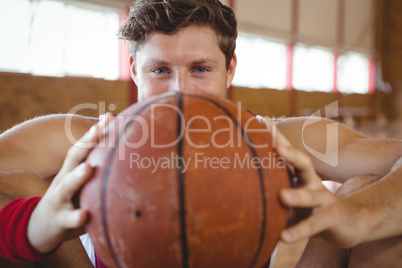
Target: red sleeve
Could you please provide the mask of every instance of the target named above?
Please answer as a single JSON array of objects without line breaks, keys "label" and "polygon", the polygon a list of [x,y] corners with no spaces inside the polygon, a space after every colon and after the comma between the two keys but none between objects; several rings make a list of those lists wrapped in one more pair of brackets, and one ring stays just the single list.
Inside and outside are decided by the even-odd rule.
[{"label": "red sleeve", "polygon": [[49,254],[42,254],[38,252],[33,248],[28,240],[27,231],[29,219],[34,209],[41,198],[39,196],[26,199],[17,199],[10,202],[0,210],[0,256],[13,261],[22,261],[43,259],[45,257]]}]

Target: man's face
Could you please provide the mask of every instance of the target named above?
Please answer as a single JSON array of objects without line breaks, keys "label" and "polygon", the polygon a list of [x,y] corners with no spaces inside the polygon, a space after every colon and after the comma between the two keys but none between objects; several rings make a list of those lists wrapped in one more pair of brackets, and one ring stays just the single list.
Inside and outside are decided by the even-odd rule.
[{"label": "man's face", "polygon": [[156,32],[149,34],[139,48],[137,54],[136,62],[135,63],[130,55],[130,62],[133,79],[138,88],[138,99],[141,101],[149,97],[168,92],[185,92],[210,94],[220,96],[224,96],[233,79],[236,65],[236,55],[232,59],[229,68],[226,70],[226,65],[225,56],[217,44],[215,32],[209,27],[205,27],[189,26],[180,30],[176,33],[172,35],[168,35]]}]

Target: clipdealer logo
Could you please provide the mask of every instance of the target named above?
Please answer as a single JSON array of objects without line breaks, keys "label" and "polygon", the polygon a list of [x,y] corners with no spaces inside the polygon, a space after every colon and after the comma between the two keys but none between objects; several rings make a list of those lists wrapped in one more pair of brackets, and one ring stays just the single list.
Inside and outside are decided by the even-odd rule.
[{"label": "clipdealer logo", "polygon": [[[150,138],[151,148],[162,148],[172,146],[184,138],[193,148],[203,149],[211,146],[218,149],[223,148],[240,146],[242,137],[241,133],[236,135],[234,134],[241,131],[234,123],[228,116],[216,116],[212,121],[227,121],[227,127],[218,130],[212,131],[210,119],[206,118],[201,115],[193,117],[185,121],[181,112],[176,106],[165,104],[155,104],[151,106],[151,125],[140,116],[132,117],[116,116],[115,121],[117,126],[127,124],[128,121],[135,121],[139,126],[138,130],[126,128],[122,142],[119,145],[119,159],[125,159],[125,148],[138,148],[144,145]],[[314,124],[323,120],[323,115],[327,118],[333,118],[338,116],[338,102],[336,101],[326,106],[324,115],[319,109],[305,120],[302,126],[301,133],[302,142],[304,147],[312,156],[333,167],[337,166],[339,161],[338,156],[338,125],[336,122],[332,123],[326,123],[326,137],[323,138],[325,143],[325,151],[321,152],[314,149],[307,142],[306,129]],[[184,125],[180,134],[175,141],[173,140],[166,144],[158,144],[156,140],[154,131],[155,127],[156,110],[157,108],[173,109],[183,118],[182,122]],[[113,104],[109,105],[107,110],[105,102],[100,102],[99,104],[89,103],[84,103],[71,108],[65,121],[65,131],[67,139],[73,144],[82,148],[90,148],[94,144],[89,144],[79,143],[79,137],[75,137],[72,132],[72,120],[75,113],[85,109],[98,110],[100,114],[104,114],[106,111],[114,111],[115,107]],[[256,120],[253,116],[244,125],[244,129],[245,133],[254,132],[265,132],[271,134],[273,138],[271,146],[276,147],[276,128],[271,128],[269,123],[265,120],[265,128],[254,129],[249,127],[251,120]],[[204,133],[210,136],[210,140],[203,143],[195,143],[191,138],[191,133]],[[138,131],[142,133],[141,138],[135,142],[130,142],[126,137],[133,131]],[[109,135],[109,140],[102,140],[98,146],[103,147],[114,147],[115,138]],[[246,135],[244,138],[249,145],[255,148],[261,148],[268,147],[269,143],[263,144],[253,144]],[[196,120],[204,122],[205,127],[201,128],[195,128],[191,126]],[[224,142],[218,141],[217,137],[223,133],[228,134],[228,139]],[[238,118],[241,118],[241,106],[238,102]],[[225,168],[225,159],[222,167]]]},{"label": "clipdealer logo", "polygon": [[256,169],[260,168],[265,169],[281,169],[285,168],[285,162],[275,155],[277,154],[271,152],[263,157],[253,157],[251,153],[241,154],[237,152],[234,153],[234,157],[219,157],[209,156],[201,152],[196,153],[186,158],[178,156],[178,155],[172,152],[167,156],[161,156],[157,157],[151,156],[143,156],[138,153],[130,153],[130,169],[140,170],[145,169],[150,170],[152,174],[162,169],[179,169],[181,166],[181,172],[184,173],[190,168],[201,170],[213,169],[228,170]]},{"label": "clipdealer logo", "polygon": [[338,149],[338,123],[335,122],[326,124],[325,150],[324,154],[310,147],[306,142],[305,129],[310,126],[318,122],[322,121],[324,116],[327,118],[336,118],[339,114],[339,110],[338,101],[337,101],[325,106],[325,115],[322,115],[320,110],[316,111],[305,120],[302,127],[302,140],[304,148],[313,156],[325,163],[333,167],[337,166],[339,162]]},{"label": "clipdealer logo", "polygon": [[[168,104],[150,104],[150,116],[151,120],[146,120],[140,115],[129,116],[117,115],[114,120],[113,124],[115,129],[124,129],[119,141],[118,145],[115,144],[115,137],[109,135],[109,138],[101,140],[98,146],[111,148],[119,145],[119,158],[124,156],[124,152],[125,148],[133,149],[142,147],[146,144],[152,148],[166,148],[177,145],[180,141],[184,140],[190,146],[197,149],[202,149],[212,147],[216,149],[242,147],[245,141],[251,147],[258,149],[276,145],[274,141],[270,144],[271,140],[267,138],[263,143],[256,144],[251,141],[247,134],[256,133],[266,133],[276,137],[272,132],[269,124],[265,123],[258,124],[258,127],[254,127],[250,124],[258,119],[251,117],[243,124],[242,128],[238,126],[234,120],[228,116],[224,115],[217,115],[212,118],[201,115],[196,115],[186,118],[177,106]],[[156,133],[157,125],[161,123],[160,116],[167,112],[172,112],[180,117],[180,121],[182,125],[180,133],[174,139],[161,143],[157,136],[161,133]],[[65,131],[67,139],[73,144],[82,148],[89,148],[93,144],[87,144],[77,143],[80,137],[74,137],[71,129],[73,115],[80,110],[87,109],[97,110],[99,108],[100,113],[105,111],[105,102],[98,105],[90,103],[78,105],[71,109],[65,121]],[[242,110],[240,102],[237,110],[237,121],[242,122]],[[197,139],[193,137],[196,135],[204,135],[205,139]],[[214,124],[219,124],[220,128],[214,128]],[[106,128],[105,132],[109,132]],[[133,137],[135,132],[135,140]]]},{"label": "clipdealer logo", "polygon": [[85,103],[79,104],[75,106],[71,109],[68,112],[64,122],[64,130],[66,137],[71,144],[72,145],[77,146],[81,148],[87,149],[93,147],[94,143],[85,143],[78,140],[82,137],[75,137],[72,131],[72,122],[73,118],[79,111],[86,110],[98,110],[98,115],[104,114],[107,112],[113,112],[116,110],[116,106],[113,104],[109,104],[106,110],[106,103],[104,102],[99,102],[99,104],[91,103]]}]

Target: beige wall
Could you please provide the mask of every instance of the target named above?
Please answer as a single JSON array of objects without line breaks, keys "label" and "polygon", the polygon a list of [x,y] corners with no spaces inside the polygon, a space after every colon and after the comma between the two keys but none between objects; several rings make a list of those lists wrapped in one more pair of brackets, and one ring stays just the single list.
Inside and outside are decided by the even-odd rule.
[{"label": "beige wall", "polygon": [[388,97],[393,100],[387,108],[386,106],[386,112],[388,116],[397,117],[402,120],[402,14],[402,1],[398,0],[384,0],[384,9],[380,37],[381,37],[380,42],[382,62],[382,68],[384,80],[389,82],[393,89],[392,94]]},{"label": "beige wall", "polygon": [[128,82],[120,81],[108,81],[101,79],[68,77],[62,78],[33,76],[24,74],[0,73],[0,131],[4,131],[12,126],[25,120],[40,115],[56,113],[66,113],[74,108],[79,110],[76,113],[88,116],[93,116],[98,117],[100,112],[103,113],[114,107],[114,113],[118,113],[129,105],[129,97]]},{"label": "beige wall", "polygon": [[380,92],[371,95],[351,94],[330,93],[312,92],[279,90],[269,89],[255,89],[236,87],[233,90],[233,100],[237,102],[241,102],[242,106],[256,114],[267,115],[273,117],[305,116],[310,115],[318,111],[321,113],[321,116],[326,116],[324,108],[336,101],[339,108],[339,118],[354,116],[358,120],[371,120],[376,119],[383,109],[393,103],[386,103],[391,100],[384,93]]},{"label": "beige wall", "polygon": [[[232,94],[234,101],[241,101],[243,106],[256,113],[275,117],[301,115],[305,115],[316,111],[337,100],[341,109],[341,116],[349,114],[355,115],[359,120],[372,119],[384,114],[390,119],[402,118],[402,0],[377,0],[384,3],[383,15],[381,17],[379,41],[383,62],[382,67],[384,80],[391,83],[393,90],[392,94],[378,92],[372,95],[349,95],[341,94],[281,91],[270,89],[256,89],[234,88]],[[26,119],[45,114],[54,113],[65,113],[80,104],[89,103],[97,105],[104,101],[106,110],[110,104],[114,104],[116,108],[115,113],[119,112],[129,105],[129,82],[119,81],[108,81],[101,79],[65,77],[66,78],[41,77],[22,74],[0,73],[0,132]],[[98,117],[99,111],[92,109],[79,110],[81,114]]]}]

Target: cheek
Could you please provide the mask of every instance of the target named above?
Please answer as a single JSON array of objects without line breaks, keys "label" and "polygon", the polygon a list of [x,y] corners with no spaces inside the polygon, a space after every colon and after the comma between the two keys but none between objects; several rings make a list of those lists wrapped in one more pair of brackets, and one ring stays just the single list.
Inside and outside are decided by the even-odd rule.
[{"label": "cheek", "polygon": [[226,84],[226,79],[222,79],[222,77],[215,77],[208,80],[202,82],[197,85],[197,90],[196,90],[198,93],[207,94],[223,97],[226,95],[226,89],[227,91]]},{"label": "cheek", "polygon": [[155,86],[154,87],[150,86],[152,87],[145,87],[142,89],[142,93],[144,97],[144,98],[148,98],[154,96],[164,93],[168,92],[168,90],[163,87],[159,87]]},{"label": "cheek", "polygon": [[199,91],[198,92],[198,93],[214,95],[216,96],[223,97],[225,96],[226,89],[223,87],[206,87]]},{"label": "cheek", "polygon": [[165,83],[161,83],[163,82],[156,80],[150,79],[146,81],[142,82],[138,88],[139,92],[139,100],[143,100],[153,96],[155,96],[163,93],[168,92],[168,88]]}]

